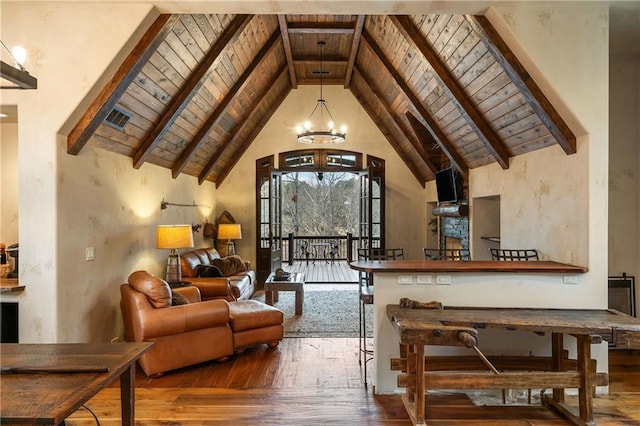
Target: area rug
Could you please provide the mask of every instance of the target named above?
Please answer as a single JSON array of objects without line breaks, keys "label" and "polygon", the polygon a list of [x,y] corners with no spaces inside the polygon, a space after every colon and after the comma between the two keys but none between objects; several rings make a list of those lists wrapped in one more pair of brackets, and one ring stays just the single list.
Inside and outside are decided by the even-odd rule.
[{"label": "area rug", "polygon": [[[280,292],[278,302],[273,305],[284,312],[285,319],[285,337],[359,337],[359,317],[358,313],[359,301],[357,290],[345,290],[305,291],[304,296],[303,315],[295,316],[295,292]],[[368,336],[372,336],[373,324],[373,311],[372,306],[367,306],[366,315]],[[253,299],[265,302],[264,291],[259,291],[254,295]]]}]

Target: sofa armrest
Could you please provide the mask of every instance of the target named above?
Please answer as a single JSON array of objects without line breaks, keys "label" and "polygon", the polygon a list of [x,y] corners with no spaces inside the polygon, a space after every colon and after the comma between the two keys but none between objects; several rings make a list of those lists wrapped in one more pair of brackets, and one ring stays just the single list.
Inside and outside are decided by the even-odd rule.
[{"label": "sofa armrest", "polygon": [[183,287],[177,287],[172,289],[172,293],[178,293],[183,295],[190,303],[194,303],[201,302],[201,294],[199,290],[196,286],[187,286]]},{"label": "sofa armrest", "polygon": [[225,277],[216,278],[212,277],[195,277],[189,278],[189,282],[198,288],[201,294],[201,298],[205,300],[213,298],[228,298],[232,296],[231,286],[229,278]]},{"label": "sofa armrest", "polygon": [[142,339],[146,340],[163,336],[168,336],[175,335],[191,331],[217,327],[228,326],[229,318],[229,310],[228,303],[224,300],[211,300],[202,302],[169,307],[165,308],[151,309],[139,312],[140,319],[141,335]]}]

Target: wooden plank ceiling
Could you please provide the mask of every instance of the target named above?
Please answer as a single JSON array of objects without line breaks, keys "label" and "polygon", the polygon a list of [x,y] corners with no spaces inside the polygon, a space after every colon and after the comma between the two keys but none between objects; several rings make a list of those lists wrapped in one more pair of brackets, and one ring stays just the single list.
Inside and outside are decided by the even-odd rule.
[{"label": "wooden plank ceiling", "polygon": [[324,41],[323,58],[323,84],[341,85],[350,90],[421,184],[434,178],[435,172],[452,164],[464,174],[470,169],[496,162],[506,170],[511,157],[558,143],[568,155],[576,152],[575,136],[486,18],[481,16],[451,15],[393,16],[375,15],[161,15],[138,43],[68,136],[68,153],[76,155],[88,144],[131,157],[136,169],[146,162],[170,169],[175,178],[182,173],[198,177],[199,182],[212,181],[219,186],[290,91],[301,85],[319,85],[319,41]]}]

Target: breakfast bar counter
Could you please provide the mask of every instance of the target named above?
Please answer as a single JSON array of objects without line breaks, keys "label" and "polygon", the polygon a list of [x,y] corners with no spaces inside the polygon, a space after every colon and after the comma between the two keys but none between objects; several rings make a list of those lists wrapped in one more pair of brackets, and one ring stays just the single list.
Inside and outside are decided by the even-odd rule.
[{"label": "breakfast bar counter", "polygon": [[584,267],[572,265],[551,261],[438,261],[412,260],[390,260],[388,261],[357,261],[350,264],[351,268],[360,271],[370,273],[419,273],[423,272],[436,273],[454,272],[463,273],[492,272],[527,273],[557,273],[561,274],[574,273],[585,273],[589,270]]},{"label": "breakfast bar counter", "polygon": [[[600,270],[592,271],[586,267],[551,261],[484,261],[385,260],[381,261],[357,261],[350,263],[351,269],[371,275],[374,285],[373,312],[373,363],[375,374],[372,378],[376,394],[392,394],[401,391],[398,385],[398,373],[389,369],[390,361],[398,358],[399,336],[387,317],[386,308],[388,304],[399,304],[401,299],[406,298],[424,303],[439,301],[446,309],[451,306],[476,308],[577,309],[606,309],[606,276]],[[551,348],[548,338],[535,333],[510,333],[507,337],[502,330],[481,329],[478,336],[488,353],[506,353],[516,355],[550,356]],[[598,371],[607,371],[607,344],[592,343],[591,352],[598,365]],[[427,355],[468,355],[469,348],[431,347]],[[576,343],[570,339],[565,344],[567,350],[576,350]],[[604,297],[594,297],[601,289]]]}]

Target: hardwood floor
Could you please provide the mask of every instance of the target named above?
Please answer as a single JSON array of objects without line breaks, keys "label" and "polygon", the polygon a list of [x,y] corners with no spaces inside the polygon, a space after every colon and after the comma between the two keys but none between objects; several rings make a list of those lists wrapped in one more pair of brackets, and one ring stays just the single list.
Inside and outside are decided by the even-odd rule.
[{"label": "hardwood floor", "polygon": [[[136,425],[323,425],[411,425],[398,395],[373,395],[372,390],[363,388],[362,374],[357,357],[358,338],[287,338],[275,350],[263,346],[249,350],[224,363],[211,362],[172,372],[158,378],[149,378],[139,371],[136,378]],[[429,425],[566,425],[570,423],[544,407],[475,407],[465,394],[438,392],[427,396]],[[601,425],[640,425],[640,352],[610,351],[610,394],[595,398],[596,424]],[[120,425],[120,398],[118,384],[103,390],[86,404],[99,418],[101,425]],[[96,424],[89,412],[81,409],[67,420],[68,426]],[[569,396],[567,402],[575,403],[575,398]]]}]

